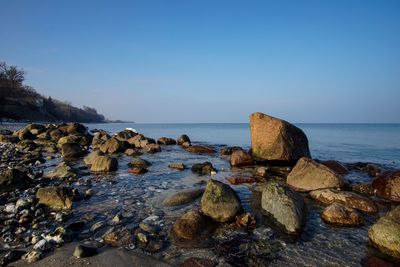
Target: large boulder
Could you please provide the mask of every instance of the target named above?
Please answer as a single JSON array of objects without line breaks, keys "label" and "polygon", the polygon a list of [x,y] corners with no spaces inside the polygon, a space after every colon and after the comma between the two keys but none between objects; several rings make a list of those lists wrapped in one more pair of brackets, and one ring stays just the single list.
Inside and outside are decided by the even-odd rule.
[{"label": "large boulder", "polygon": [[27,128],[23,128],[13,133],[13,136],[18,137],[20,141],[27,140],[33,140],[35,139],[35,135],[33,135]]},{"label": "large boulder", "polygon": [[291,186],[296,190],[301,191],[309,191],[326,188],[339,188],[344,186],[344,182],[341,177],[329,168],[324,165],[317,162],[309,158],[304,157],[299,160],[295,166],[289,174],[287,178],[287,183]]},{"label": "large boulder", "polygon": [[347,226],[357,226],[363,224],[363,218],[361,214],[355,210],[335,201],[334,203],[326,207],[321,215],[322,218],[327,222],[333,224]]},{"label": "large boulder", "polygon": [[114,158],[104,154],[100,151],[95,151],[90,154],[84,159],[85,164],[89,166],[91,171],[94,172],[107,172],[116,171],[118,168],[118,163],[117,159]]},{"label": "large boulder", "polygon": [[185,134],[181,135],[177,140],[177,144],[179,145],[182,145],[186,143],[190,146],[191,142],[190,137]]},{"label": "large boulder", "polygon": [[381,218],[370,228],[368,233],[371,244],[378,248],[382,252],[391,256],[398,258],[400,258],[400,206],[397,206]]},{"label": "large boulder", "polygon": [[112,154],[122,152],[124,152],[126,148],[125,147],[123,142],[115,138],[110,138],[112,139],[109,139],[102,144],[100,146],[100,150],[104,153]]},{"label": "large boulder", "polygon": [[71,159],[75,159],[86,154],[86,150],[83,149],[79,144],[73,143],[65,143],[60,146],[61,150],[61,153],[63,158],[68,160]]},{"label": "large boulder", "polygon": [[115,136],[115,138],[121,141],[126,141],[131,138],[137,135],[137,133],[131,130],[127,129],[126,129],[122,131],[117,133]]},{"label": "large boulder", "polygon": [[93,147],[97,147],[112,137],[109,134],[103,130],[98,130],[100,131],[95,132],[92,141],[92,145]]},{"label": "large boulder", "polygon": [[253,159],[251,155],[246,152],[242,150],[237,150],[233,152],[231,156],[230,161],[231,166],[238,167],[250,166],[253,165]]},{"label": "large boulder", "polygon": [[147,153],[153,154],[156,153],[161,152],[161,146],[158,144],[149,144],[145,146],[144,149]]},{"label": "large boulder", "polygon": [[49,187],[39,188],[39,189],[36,194],[36,198],[38,199],[38,204],[43,204],[54,210],[69,210],[72,208],[73,198],[73,194],[71,189],[67,187],[57,186],[47,186]]},{"label": "large boulder", "polygon": [[183,215],[173,224],[172,229],[173,232],[177,237],[190,240],[195,238],[199,236],[204,229],[205,224],[205,220],[204,215],[203,215],[198,211],[189,211]]},{"label": "large boulder", "polygon": [[0,175],[0,193],[11,191],[16,189],[20,189],[24,188],[29,184],[30,180],[26,174],[26,173],[18,169],[13,168],[15,169],[7,169],[1,172]]},{"label": "large boulder", "polygon": [[299,234],[302,228],[305,221],[305,211],[306,209],[303,198],[300,194],[287,187],[281,185],[275,182],[270,182],[265,185],[262,191],[261,204],[262,209],[268,213],[281,225],[282,225],[289,234]]},{"label": "large boulder", "polygon": [[377,177],[377,178],[373,180],[372,184],[372,188],[374,189],[376,195],[383,198],[394,201],[399,202],[400,202],[400,170],[396,170],[398,171],[390,171],[384,172]]},{"label": "large boulder", "polygon": [[255,159],[261,161],[282,161],[295,162],[302,157],[311,157],[307,138],[303,131],[295,126],[283,120],[276,118],[258,112],[250,115],[250,127],[252,152]]},{"label": "large boulder", "polygon": [[227,222],[233,220],[238,213],[242,210],[241,202],[235,191],[228,185],[218,181],[210,179],[207,184],[206,189],[202,197],[201,202],[201,209],[204,214],[210,217],[215,221],[220,222]]},{"label": "large boulder", "polygon": [[369,213],[377,213],[378,209],[375,203],[371,200],[367,198],[352,192],[343,191],[332,189],[323,189],[310,192],[310,196],[314,199],[326,204],[331,204],[335,202],[339,202],[350,208],[358,209],[357,210]]},{"label": "large boulder", "polygon": [[74,169],[69,166],[64,162],[62,162],[54,169],[48,173],[46,175],[47,178],[57,178],[62,179],[73,178],[77,178],[77,174],[74,170]]},{"label": "large boulder", "polygon": [[72,123],[68,123],[66,126],[66,130],[67,134],[86,134],[87,130],[87,129],[84,125],[79,123],[74,122]]}]

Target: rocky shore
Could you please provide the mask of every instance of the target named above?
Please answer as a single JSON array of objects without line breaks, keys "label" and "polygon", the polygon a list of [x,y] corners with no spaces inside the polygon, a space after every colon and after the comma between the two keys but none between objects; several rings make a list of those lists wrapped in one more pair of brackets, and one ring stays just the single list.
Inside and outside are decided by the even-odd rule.
[{"label": "rocky shore", "polygon": [[[157,140],[128,129],[111,134],[100,129],[90,131],[80,123],[58,124],[29,124],[15,131],[0,129],[0,266],[22,266],[29,264],[36,266],[72,265],[77,266],[92,264],[96,266],[250,266],[285,265],[285,258],[299,256],[290,254],[290,247],[303,246],[321,229],[361,234],[355,242],[369,252],[351,263],[334,256],[321,265],[399,266],[400,260],[400,170],[389,169],[369,163],[347,163],[312,159],[306,135],[297,127],[285,121],[260,113],[250,115],[251,148],[211,146],[194,142],[185,134],[176,138],[162,137]],[[363,183],[356,183],[348,177],[355,174],[365,175],[369,180]],[[319,265],[316,261],[298,262],[298,265]]]}]

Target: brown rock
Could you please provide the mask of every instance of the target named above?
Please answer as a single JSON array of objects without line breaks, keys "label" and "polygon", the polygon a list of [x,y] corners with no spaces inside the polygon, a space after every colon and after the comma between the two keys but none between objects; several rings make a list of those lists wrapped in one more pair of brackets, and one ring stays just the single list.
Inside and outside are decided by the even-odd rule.
[{"label": "brown rock", "polygon": [[315,199],[323,203],[327,204],[331,204],[335,202],[339,202],[348,207],[352,208],[369,213],[377,213],[378,209],[375,203],[369,199],[352,192],[343,191],[331,189],[323,189],[310,192],[310,196]]},{"label": "brown rock", "polygon": [[368,255],[361,260],[361,266],[364,267],[396,267],[395,265],[391,263],[379,258],[375,256]]},{"label": "brown rock", "polygon": [[214,154],[216,151],[213,149],[209,147],[203,146],[189,146],[185,148],[186,151],[191,153],[204,154]]},{"label": "brown rock", "polygon": [[254,113],[250,115],[250,122],[251,144],[253,156],[256,160],[263,161],[267,160],[270,161],[284,161],[295,162],[302,157],[311,157],[308,144],[308,139],[302,130],[291,124],[283,120],[260,113]]},{"label": "brown rock", "polygon": [[344,186],[344,182],[340,176],[330,169],[324,165],[316,162],[311,159],[303,157],[299,160],[295,166],[289,174],[287,178],[287,183],[291,186],[296,190],[301,191],[308,191],[326,188],[339,188]]},{"label": "brown rock", "polygon": [[104,242],[109,245],[113,247],[117,247],[126,246],[132,243],[133,241],[133,236],[129,230],[125,228],[122,228],[106,234],[104,237]]},{"label": "brown rock", "polygon": [[61,153],[64,159],[75,159],[84,155],[86,152],[81,146],[75,143],[65,143],[60,146],[61,150]]},{"label": "brown rock", "polygon": [[163,205],[166,206],[177,206],[189,203],[200,197],[201,197],[204,192],[205,188],[200,188],[196,189],[193,189],[181,191],[174,194],[168,197],[163,201]]},{"label": "brown rock", "polygon": [[347,168],[337,161],[333,160],[328,160],[330,161],[325,161],[321,163],[326,166],[332,170],[339,175],[346,175],[350,172],[347,169]]},{"label": "brown rock", "polygon": [[232,153],[230,161],[231,166],[240,167],[249,166],[253,165],[253,159],[251,155],[246,152],[242,150],[237,150]]},{"label": "brown rock", "polygon": [[162,137],[158,139],[157,144],[164,145],[175,145],[177,144],[176,140],[172,139],[173,138]]},{"label": "brown rock", "polygon": [[256,221],[254,217],[249,213],[244,213],[236,217],[236,226],[242,229],[249,230],[255,229],[256,227]]},{"label": "brown rock", "polygon": [[136,149],[132,148],[130,148],[126,150],[125,153],[127,156],[140,156],[142,153]]},{"label": "brown rock", "polygon": [[149,144],[144,147],[144,148],[147,153],[154,153],[161,152],[161,146],[157,144]]},{"label": "brown rock", "polygon": [[244,150],[240,147],[236,146],[232,147],[225,147],[220,150],[220,154],[221,156],[225,156],[232,155],[232,153],[239,150]]},{"label": "brown rock", "polygon": [[199,236],[202,231],[203,231],[205,223],[205,219],[203,215],[198,211],[189,211],[183,215],[176,221],[172,227],[173,232],[175,233],[177,237],[190,240],[195,238]]},{"label": "brown rock", "polygon": [[177,140],[178,145],[183,145],[184,143],[188,143],[189,147],[191,145],[191,141],[189,137],[185,134],[184,134],[180,136]]},{"label": "brown rock", "polygon": [[50,187],[39,188],[39,189],[36,194],[36,198],[38,199],[38,204],[43,204],[54,210],[68,210],[72,208],[73,195],[71,189],[67,187],[63,187],[49,186]]},{"label": "brown rock", "polygon": [[145,168],[137,167],[132,168],[128,169],[128,172],[134,174],[138,175],[139,174],[143,174],[147,172],[148,170]]},{"label": "brown rock", "polygon": [[125,151],[125,147],[123,142],[115,138],[110,138],[112,139],[109,139],[102,144],[100,145],[100,149],[103,153],[112,154],[116,153],[123,152]]},{"label": "brown rock", "polygon": [[167,166],[170,168],[179,170],[183,171],[181,170],[185,170],[186,166],[182,163],[172,163]]},{"label": "brown rock", "polygon": [[372,185],[372,187],[376,193],[377,196],[393,201],[400,202],[400,170],[396,170],[398,171],[388,171],[383,173],[373,180]]},{"label": "brown rock", "polygon": [[363,219],[361,214],[355,210],[335,201],[334,203],[325,208],[321,216],[326,222],[339,225],[351,226],[355,226],[363,224]]},{"label": "brown rock", "polygon": [[245,183],[254,183],[257,181],[253,178],[255,177],[235,176],[232,176],[227,178],[230,184],[235,185],[237,185]]},{"label": "brown rock", "polygon": [[93,172],[109,172],[116,171],[118,168],[118,163],[117,159],[110,157],[106,155],[102,155],[98,156],[94,159],[92,165],[91,163],[90,170]]},{"label": "brown rock", "polygon": [[79,123],[74,122],[72,123],[68,123],[66,128],[66,132],[69,134],[86,134],[87,130],[87,129],[84,125]]}]

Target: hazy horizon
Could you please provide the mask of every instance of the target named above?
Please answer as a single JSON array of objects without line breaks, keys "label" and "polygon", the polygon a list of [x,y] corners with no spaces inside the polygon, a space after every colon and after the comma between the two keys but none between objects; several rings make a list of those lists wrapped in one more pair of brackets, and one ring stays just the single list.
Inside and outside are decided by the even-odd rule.
[{"label": "hazy horizon", "polygon": [[36,1],[21,0],[2,2],[2,17],[9,25],[1,28],[0,60],[27,70],[26,83],[32,85],[40,93],[81,106],[93,106],[107,118],[144,123],[247,123],[249,114],[258,111],[296,123],[400,123],[400,1],[256,1],[252,2],[222,1],[123,1],[114,2],[98,1]]}]

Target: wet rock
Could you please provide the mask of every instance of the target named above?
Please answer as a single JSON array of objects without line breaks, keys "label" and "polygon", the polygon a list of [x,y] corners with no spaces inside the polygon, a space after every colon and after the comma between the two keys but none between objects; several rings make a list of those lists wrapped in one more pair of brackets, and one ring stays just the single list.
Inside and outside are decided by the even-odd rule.
[{"label": "wet rock", "polygon": [[268,172],[268,168],[263,166],[259,166],[261,167],[257,167],[254,171],[254,175],[258,177],[267,178],[269,177]]},{"label": "wet rock", "polygon": [[204,215],[203,215],[198,211],[189,211],[183,215],[173,224],[172,229],[175,235],[180,238],[184,239],[188,239],[191,240],[199,236],[204,229],[205,224],[205,220]]},{"label": "wet rock", "polygon": [[69,166],[64,162],[62,162],[53,170],[46,174],[46,177],[49,178],[57,178],[62,179],[73,178],[77,178],[77,173]]},{"label": "wet rock", "polygon": [[327,222],[333,224],[347,226],[357,226],[363,224],[363,219],[361,214],[354,209],[346,206],[338,202],[335,202],[325,208],[321,215],[322,218]]},{"label": "wet rock", "polygon": [[250,115],[250,122],[251,144],[253,157],[257,160],[262,161],[268,160],[269,161],[282,161],[295,162],[302,157],[311,157],[307,138],[303,131],[295,126],[283,120],[276,118],[258,112]]},{"label": "wet rock", "polygon": [[85,246],[83,245],[79,245],[75,247],[73,254],[74,257],[79,258],[84,258],[94,256],[98,254],[98,252],[97,248]]},{"label": "wet rock", "polygon": [[58,129],[54,129],[56,130],[53,130],[49,133],[51,140],[57,141],[66,134],[62,131]]},{"label": "wet rock", "polygon": [[116,134],[115,137],[116,138],[121,141],[126,141],[135,136],[138,135],[137,133],[131,130],[127,129],[124,130]]},{"label": "wet rock", "polygon": [[97,156],[93,159],[93,163],[90,166],[90,170],[93,172],[112,172],[117,170],[118,168],[118,162],[115,158],[105,155],[101,156]]},{"label": "wet rock", "polygon": [[93,147],[97,147],[112,137],[106,132],[102,130],[98,130],[94,135],[92,141],[92,145]]},{"label": "wet rock", "polygon": [[161,152],[161,148],[160,145],[156,144],[149,144],[145,146],[144,149],[147,153],[156,153]]},{"label": "wet rock", "polygon": [[133,236],[129,230],[125,228],[121,228],[114,231],[107,233],[104,237],[104,242],[109,245],[113,247],[117,247],[126,246],[133,242]]},{"label": "wet rock", "polygon": [[8,252],[0,258],[0,266],[5,266],[20,259],[25,253],[24,251],[16,250],[12,250]]},{"label": "wet rock", "polygon": [[71,231],[67,231],[65,228],[61,227],[57,227],[53,232],[46,235],[44,237],[45,240],[54,244],[63,244],[64,242],[68,242],[72,241],[72,233]]},{"label": "wet rock", "polygon": [[184,267],[195,267],[193,266],[200,267],[213,267],[217,265],[218,264],[213,261],[208,259],[199,258],[195,257],[193,257],[186,259],[181,266]]},{"label": "wet rock", "polygon": [[215,174],[216,172],[216,170],[210,162],[205,162],[203,163],[198,163],[193,165],[191,169],[192,172],[201,175],[208,175]]},{"label": "wet rock", "polygon": [[236,193],[230,186],[212,179],[208,181],[206,188],[201,200],[201,209],[204,214],[210,217],[215,221],[220,222],[227,222],[233,220],[235,217],[242,209],[241,203],[239,198]]},{"label": "wet rock", "polygon": [[66,187],[58,186],[60,187],[52,186],[48,186],[50,187],[39,188],[39,189],[36,194],[36,198],[38,199],[38,204],[43,204],[54,210],[68,210],[72,208],[72,204],[73,198],[72,190],[70,188]]},{"label": "wet rock", "polygon": [[236,220],[235,225],[239,228],[246,230],[252,230],[256,228],[256,221],[254,217],[249,213],[244,213],[236,217]]},{"label": "wet rock", "polygon": [[127,142],[132,146],[138,148],[143,148],[149,144],[155,144],[155,142],[153,139],[145,137],[144,135],[140,134],[137,135],[129,139],[128,140]]},{"label": "wet rock", "polygon": [[339,188],[344,186],[344,182],[340,176],[330,169],[324,165],[316,162],[311,159],[303,157],[299,160],[295,166],[289,174],[287,178],[287,183],[296,190],[301,191],[308,191],[326,188]]},{"label": "wet rock", "polygon": [[339,202],[350,208],[358,209],[357,210],[369,213],[377,213],[378,209],[375,203],[371,200],[367,198],[352,192],[343,191],[332,189],[319,189],[321,190],[316,190],[309,193],[312,198],[326,204],[331,204],[335,202]]},{"label": "wet rock", "polygon": [[181,170],[185,170],[186,166],[182,163],[172,163],[167,166],[170,168],[179,170],[183,171]]},{"label": "wet rock", "polygon": [[135,149],[131,148],[130,148],[126,150],[125,153],[127,156],[140,156],[142,153],[139,151]]},{"label": "wet rock", "polygon": [[164,145],[175,145],[177,144],[176,140],[172,139],[173,138],[162,137],[158,139],[157,144]]},{"label": "wet rock", "polygon": [[110,138],[112,139],[109,139],[99,146],[101,152],[108,154],[112,154],[122,152],[124,152],[126,148],[125,147],[123,142],[115,138]]},{"label": "wet rock", "polygon": [[373,180],[372,185],[372,187],[377,196],[393,201],[400,202],[400,170],[395,170],[397,171],[388,171],[383,173]]},{"label": "wet rock", "polygon": [[143,174],[149,171],[145,168],[137,167],[135,167],[133,168],[128,169],[128,172],[134,174],[138,175],[139,174]]},{"label": "wet rock", "polygon": [[192,202],[198,198],[201,197],[205,190],[204,188],[199,188],[197,189],[193,189],[181,191],[174,194],[168,197],[163,201],[163,205],[166,206],[176,206],[186,204]]},{"label": "wet rock", "polygon": [[13,134],[14,137],[18,137],[20,141],[27,140],[34,140],[36,138],[28,129],[24,128],[21,129],[13,133]]},{"label": "wet rock", "polygon": [[363,183],[359,184],[355,184],[351,186],[351,190],[354,192],[366,195],[373,195],[375,194],[375,190],[372,188],[372,184],[370,183]]},{"label": "wet rock", "polygon": [[336,174],[341,175],[347,175],[349,172],[346,167],[337,161],[333,160],[329,160],[327,161],[323,161],[322,164],[326,166],[330,169],[334,171]]},{"label": "wet rock", "polygon": [[188,143],[190,147],[191,142],[190,138],[185,134],[181,135],[177,140],[177,144],[179,145],[183,145],[184,143]]},{"label": "wet rock", "polygon": [[66,129],[67,134],[86,134],[87,132],[87,128],[82,124],[74,122],[70,123],[68,123]]},{"label": "wet rock", "polygon": [[152,165],[151,164],[149,161],[142,159],[138,158],[140,159],[134,159],[130,162],[129,166],[133,168],[146,168]]},{"label": "wet rock", "polygon": [[366,172],[371,176],[374,177],[378,176],[381,172],[381,169],[377,166],[373,164],[369,163],[361,169]]},{"label": "wet rock", "polygon": [[220,155],[222,156],[226,156],[233,155],[231,154],[236,151],[240,151],[244,150],[240,147],[236,146],[232,147],[225,147],[220,150]]},{"label": "wet rock", "polygon": [[282,225],[289,234],[299,234],[302,228],[305,221],[305,211],[306,209],[303,198],[300,194],[295,192],[289,188],[281,185],[275,182],[269,182],[263,187],[262,192],[261,205],[263,210],[270,214],[278,223]]},{"label": "wet rock", "polygon": [[22,256],[22,259],[28,263],[31,263],[36,262],[42,259],[43,257],[43,253],[40,251],[33,250],[28,252]]},{"label": "wet rock", "polygon": [[233,152],[231,156],[230,161],[231,166],[240,167],[249,166],[253,165],[253,159],[251,155],[246,152],[242,150],[237,150]]},{"label": "wet rock", "polygon": [[51,243],[44,239],[42,239],[36,243],[33,247],[34,250],[43,251],[47,251],[51,249],[52,248]]},{"label": "wet rock", "polygon": [[73,143],[65,143],[60,146],[61,150],[61,153],[64,159],[75,159],[84,155],[86,152],[79,144]]},{"label": "wet rock", "polygon": [[237,185],[245,183],[254,183],[257,181],[253,178],[255,177],[235,176],[232,176],[227,178],[230,184],[235,185]]},{"label": "wet rock", "polygon": [[379,249],[382,253],[387,254],[396,258],[400,258],[400,206],[397,206],[390,211],[382,217],[370,228],[368,233],[371,244]]},{"label": "wet rock", "polygon": [[187,152],[199,154],[214,154],[216,151],[212,148],[209,147],[196,145],[197,146],[191,146],[185,147],[185,149]]},{"label": "wet rock", "polygon": [[396,267],[395,265],[382,259],[375,256],[368,255],[361,260],[361,266],[364,267]]},{"label": "wet rock", "polygon": [[0,176],[0,193],[7,192],[17,189],[22,189],[29,185],[30,181],[31,181],[28,177],[26,173],[16,168],[11,168],[13,169],[8,169],[1,171]]}]

